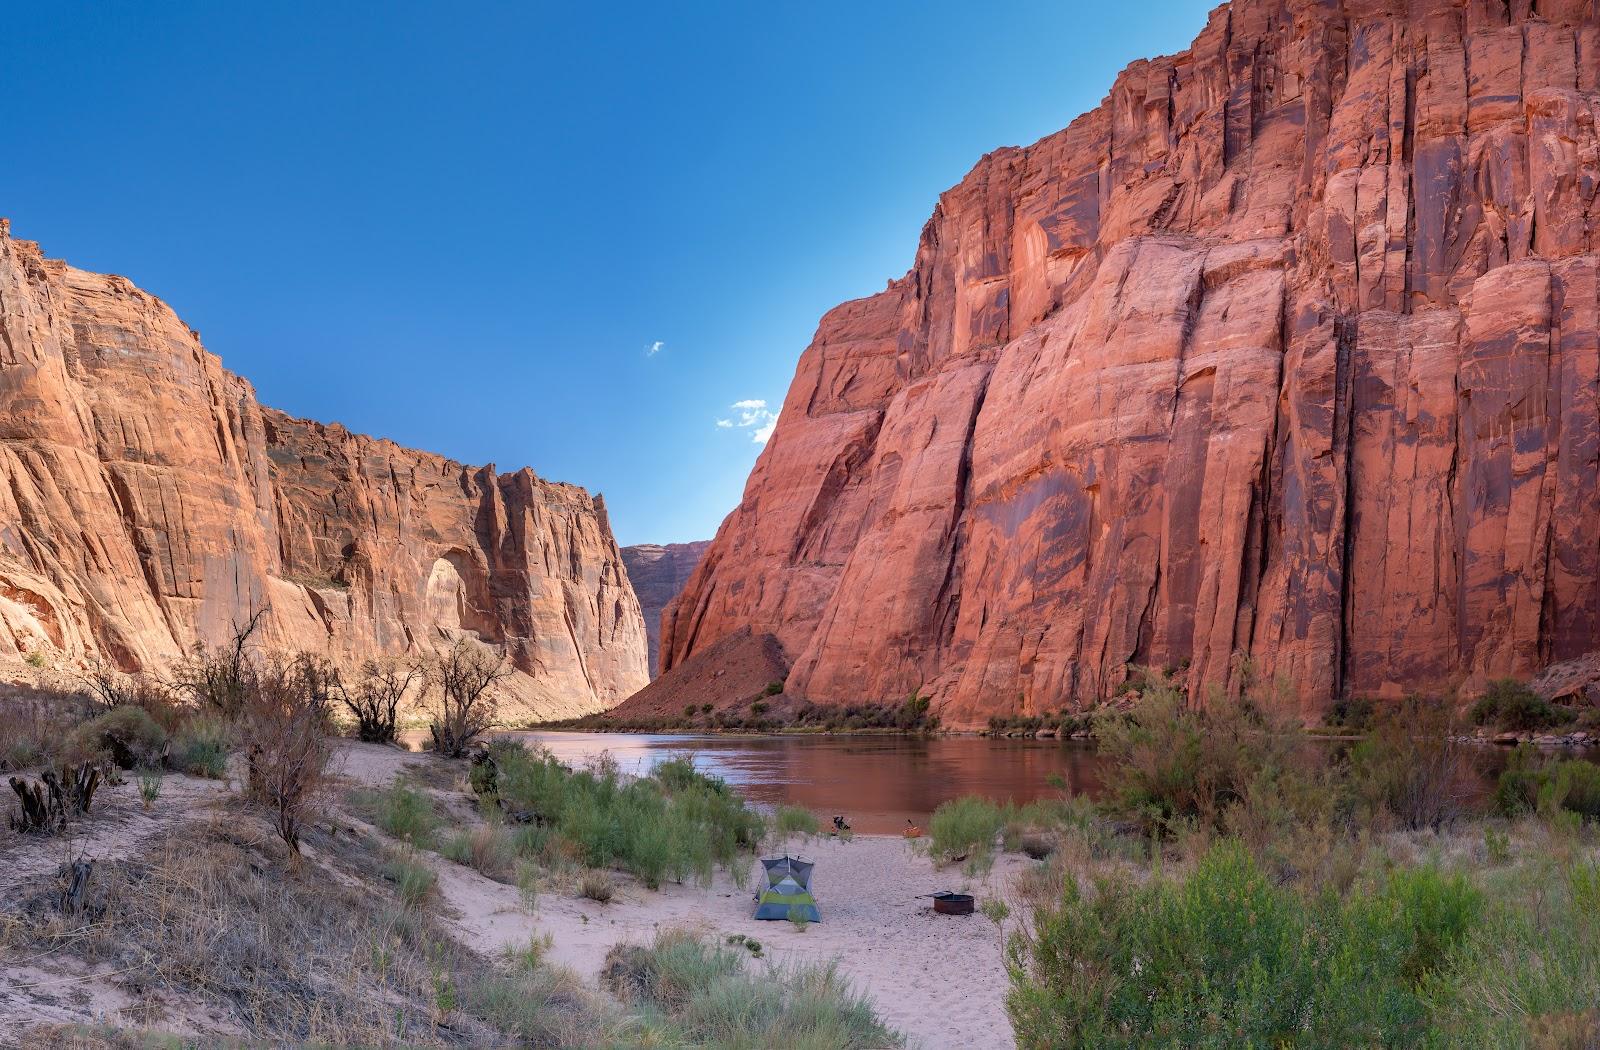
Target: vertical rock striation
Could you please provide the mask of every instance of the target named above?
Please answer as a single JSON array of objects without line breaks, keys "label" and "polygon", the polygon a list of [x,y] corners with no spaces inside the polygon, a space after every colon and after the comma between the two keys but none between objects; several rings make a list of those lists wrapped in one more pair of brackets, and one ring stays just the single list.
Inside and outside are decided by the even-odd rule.
[{"label": "vertical rock striation", "polygon": [[518,672],[507,684],[513,712],[524,717],[577,715],[607,708],[647,682],[643,623],[600,499],[574,486],[545,482],[526,470],[504,475],[278,413],[259,405],[249,384],[228,372],[166,305],[120,277],[87,273],[50,259],[0,225],[0,656],[45,649],[72,659],[101,656],[128,670],[168,667],[192,643],[223,639],[256,608],[269,607],[264,642],[352,661],[381,653],[430,651],[469,631],[506,648]]},{"label": "vertical rock striation", "polygon": [[649,670],[653,679],[657,671],[661,613],[682,589],[711,541],[702,541],[678,544],[646,544],[624,547],[621,551],[630,581],[642,609],[647,636]]},{"label": "vertical rock striation", "polygon": [[1340,693],[1391,695],[1522,673],[1600,646],[1600,138],[1600,14],[1591,0],[1239,0],[1217,9],[1189,51],[1128,66],[1100,106],[1033,146],[994,151],[940,199],[905,278],[827,314],[801,359],[776,432],[697,572],[663,619],[664,671],[741,627],[776,635],[793,665],[787,691],[821,702],[897,699],[921,683],[951,723],[1086,704],[1118,690],[1131,663],[1188,667],[1191,686],[1238,683],[1242,667],[1291,682],[1310,714]]}]

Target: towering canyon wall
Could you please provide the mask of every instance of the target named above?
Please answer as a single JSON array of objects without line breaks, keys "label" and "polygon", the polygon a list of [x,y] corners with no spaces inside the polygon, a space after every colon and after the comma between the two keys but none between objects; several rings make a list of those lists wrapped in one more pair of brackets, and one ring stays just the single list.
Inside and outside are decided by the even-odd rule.
[{"label": "towering canyon wall", "polygon": [[652,679],[658,668],[660,622],[662,612],[682,590],[710,542],[702,540],[678,544],[644,544],[624,547],[621,552],[630,582],[640,603],[647,633],[648,665]]},{"label": "towering canyon wall", "polygon": [[127,670],[166,668],[196,641],[219,641],[258,608],[268,607],[263,643],[353,660],[382,653],[429,652],[470,631],[506,650],[518,671],[505,687],[516,715],[569,716],[606,708],[647,682],[643,621],[600,499],[577,487],[543,481],[527,470],[502,475],[263,408],[246,382],[228,372],[166,305],[120,277],[87,273],[50,259],[0,227],[0,656],[39,652],[69,661],[101,657]]},{"label": "towering canyon wall", "polygon": [[667,670],[743,626],[776,636],[793,665],[788,690],[818,702],[897,699],[921,683],[950,723],[1085,704],[1117,690],[1133,664],[1187,667],[1189,683],[1238,683],[1242,665],[1292,684],[1310,714],[1340,693],[1391,695],[1519,673],[1600,646],[1600,214],[1600,15],[1593,0],[1238,0],[1215,11],[1189,51],[1129,66],[1100,106],[1034,146],[994,151],[937,203],[908,274],[878,294],[831,310],[801,358],[775,434],[694,577],[664,619],[661,663]]}]

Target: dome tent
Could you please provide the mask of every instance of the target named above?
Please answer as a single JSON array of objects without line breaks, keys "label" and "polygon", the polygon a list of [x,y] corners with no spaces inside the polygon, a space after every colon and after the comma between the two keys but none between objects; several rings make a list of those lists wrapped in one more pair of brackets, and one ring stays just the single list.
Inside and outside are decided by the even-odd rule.
[{"label": "dome tent", "polygon": [[809,922],[820,922],[821,916],[809,887],[809,883],[814,864],[785,856],[781,858],[761,860],[765,871],[765,883],[758,895],[754,918],[760,920],[779,920],[801,918]]}]

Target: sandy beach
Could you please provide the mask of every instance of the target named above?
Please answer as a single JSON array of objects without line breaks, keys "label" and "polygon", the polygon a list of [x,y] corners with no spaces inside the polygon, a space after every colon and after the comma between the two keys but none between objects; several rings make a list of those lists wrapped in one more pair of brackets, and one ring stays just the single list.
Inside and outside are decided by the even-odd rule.
[{"label": "sandy beach", "polygon": [[[937,915],[920,895],[946,889],[974,892],[981,901],[1005,893],[1012,880],[1034,861],[1004,854],[984,876],[968,880],[957,867],[941,870],[902,837],[858,835],[848,842],[829,837],[779,844],[772,855],[786,851],[816,863],[812,886],[824,920],[801,931],[789,923],[752,919],[758,861],[752,860],[746,889],[720,871],[710,887],[667,884],[654,892],[619,874],[617,897],[605,904],[553,891],[539,894],[531,912],[518,890],[432,854],[427,857],[438,873],[440,892],[464,941],[492,951],[548,934],[553,943],[548,957],[596,987],[606,953],[617,943],[648,941],[658,930],[683,926],[724,937],[738,933],[759,940],[773,961],[835,962],[853,985],[871,998],[883,1018],[922,1050],[1006,1048],[1014,1045],[1003,1004],[1006,987],[999,928],[983,914],[962,917]],[[409,765],[433,760],[391,749],[347,746],[340,765],[347,778],[371,784],[384,784]],[[437,792],[443,801],[462,802],[460,792]]]}]

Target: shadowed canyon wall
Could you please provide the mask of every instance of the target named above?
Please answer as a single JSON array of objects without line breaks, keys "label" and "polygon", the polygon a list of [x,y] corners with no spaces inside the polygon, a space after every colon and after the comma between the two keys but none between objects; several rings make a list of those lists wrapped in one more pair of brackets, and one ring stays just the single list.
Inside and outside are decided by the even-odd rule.
[{"label": "shadowed canyon wall", "polygon": [[702,541],[677,544],[644,544],[624,547],[621,551],[630,581],[641,605],[647,636],[649,669],[652,679],[657,673],[661,614],[682,589],[711,541]]},{"label": "shadowed canyon wall", "polygon": [[522,717],[575,715],[607,708],[647,682],[644,626],[601,500],[574,486],[543,481],[527,469],[505,475],[285,415],[259,405],[249,384],[228,372],[166,305],[120,277],[87,273],[50,259],[0,227],[0,656],[40,652],[71,662],[102,657],[127,670],[166,668],[196,641],[220,641],[259,607],[269,607],[263,644],[353,660],[384,653],[429,652],[470,631],[505,649],[518,671],[504,686],[511,713]]},{"label": "shadowed canyon wall", "polygon": [[920,683],[950,724],[1086,704],[1117,691],[1134,663],[1187,668],[1190,686],[1237,685],[1243,668],[1290,683],[1310,715],[1341,693],[1395,695],[1519,674],[1600,646],[1600,214],[1600,16],[1591,0],[1237,1],[1215,11],[1189,51],[1128,66],[1101,105],[1033,146],[993,151],[937,203],[907,276],[828,313],[801,358],[776,431],[696,574],[663,619],[662,666],[668,670],[742,626],[776,636],[793,665],[787,691],[820,702],[900,699]]}]

